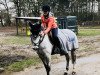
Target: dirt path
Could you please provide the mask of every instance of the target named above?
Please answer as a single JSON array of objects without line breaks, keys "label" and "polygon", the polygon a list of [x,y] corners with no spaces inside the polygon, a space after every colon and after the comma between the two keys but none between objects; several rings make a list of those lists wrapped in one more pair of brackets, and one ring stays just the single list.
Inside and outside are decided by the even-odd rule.
[{"label": "dirt path", "polygon": [[[100,58],[100,53],[92,55],[90,55],[90,56],[77,59],[77,63],[76,68],[77,75],[100,75],[100,60],[99,56]],[[45,69],[43,68],[36,69],[33,67],[29,68],[28,68],[23,71],[14,73],[11,75],[46,75]],[[65,68],[65,62],[60,62],[56,64],[52,64],[51,67],[52,65],[51,75],[63,75]],[[71,75],[72,66],[70,63],[70,68],[69,75]]]}]

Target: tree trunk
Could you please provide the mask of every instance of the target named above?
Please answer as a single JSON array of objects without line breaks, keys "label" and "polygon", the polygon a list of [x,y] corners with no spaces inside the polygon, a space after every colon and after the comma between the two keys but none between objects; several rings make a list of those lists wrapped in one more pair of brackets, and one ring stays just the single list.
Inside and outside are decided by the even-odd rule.
[{"label": "tree trunk", "polygon": [[1,21],[0,22],[1,22],[1,26],[4,27],[3,21],[1,17]]}]

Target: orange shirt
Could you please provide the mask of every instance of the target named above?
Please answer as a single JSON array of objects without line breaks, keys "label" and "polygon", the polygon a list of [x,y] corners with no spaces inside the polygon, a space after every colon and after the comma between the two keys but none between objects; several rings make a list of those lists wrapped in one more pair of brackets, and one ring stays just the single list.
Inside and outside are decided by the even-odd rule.
[{"label": "orange shirt", "polygon": [[48,17],[50,18],[45,19],[44,16],[41,16],[42,24],[43,27],[46,28],[45,33],[48,33],[51,29],[56,28],[58,27],[56,21],[55,23],[55,18],[52,16]]}]

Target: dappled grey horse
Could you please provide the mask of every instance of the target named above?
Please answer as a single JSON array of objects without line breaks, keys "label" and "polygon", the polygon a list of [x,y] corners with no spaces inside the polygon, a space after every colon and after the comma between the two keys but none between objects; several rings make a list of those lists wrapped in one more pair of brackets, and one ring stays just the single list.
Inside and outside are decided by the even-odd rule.
[{"label": "dappled grey horse", "polygon": [[[43,63],[47,73],[47,75],[50,75],[51,65],[51,57],[53,46],[51,42],[50,43],[50,39],[48,35],[47,34],[43,36],[42,37],[39,33],[42,31],[41,24],[37,23],[31,24],[31,22],[29,22],[30,28],[31,34],[32,32],[31,36],[31,40],[33,47],[34,51],[35,49],[36,51]],[[66,72],[63,74],[67,74],[67,73],[69,69],[69,58],[70,58],[69,54],[71,53],[72,62],[73,66],[73,70],[72,73],[73,75],[75,73],[74,69],[75,69],[74,65],[75,67],[76,58],[75,49],[77,48],[71,48],[71,50],[70,51],[66,51],[66,49],[64,54],[66,58]],[[72,34],[75,34],[72,36],[76,37],[75,33],[71,31]]]}]

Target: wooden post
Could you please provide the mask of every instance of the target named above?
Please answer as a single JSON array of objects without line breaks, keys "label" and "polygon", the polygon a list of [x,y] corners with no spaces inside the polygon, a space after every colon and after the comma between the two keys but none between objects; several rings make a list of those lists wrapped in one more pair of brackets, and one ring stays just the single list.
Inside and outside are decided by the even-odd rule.
[{"label": "wooden post", "polygon": [[27,34],[27,29],[28,31],[27,24],[27,20],[23,20],[25,21],[26,31],[26,36]]},{"label": "wooden post", "polygon": [[18,35],[18,19],[16,17],[16,35]]}]

